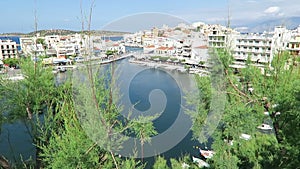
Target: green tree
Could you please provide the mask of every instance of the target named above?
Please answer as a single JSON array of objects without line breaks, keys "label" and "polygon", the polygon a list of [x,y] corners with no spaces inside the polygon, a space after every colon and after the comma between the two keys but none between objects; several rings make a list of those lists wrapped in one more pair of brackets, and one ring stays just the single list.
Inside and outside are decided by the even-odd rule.
[{"label": "green tree", "polygon": [[153,169],[169,169],[168,164],[167,166],[167,162],[163,157],[159,156],[158,156],[155,161],[154,166],[153,164]]},{"label": "green tree", "polygon": [[[41,132],[42,130],[47,129],[41,124],[43,120],[48,119],[48,116],[53,116],[52,108],[58,103],[57,96],[59,92],[59,88],[56,88],[54,81],[54,77],[50,69],[42,67],[41,63],[35,63],[29,60],[23,60],[21,63],[21,72],[25,79],[16,82],[5,79],[1,79],[0,90],[1,94],[0,95],[0,106],[2,116],[4,116],[7,122],[14,122],[18,120],[23,122],[28,128],[28,133],[32,136],[32,140],[34,145],[39,145],[42,140],[40,140]],[[40,151],[37,148],[36,154],[37,160],[36,165],[39,166],[40,160],[39,155]]]},{"label": "green tree", "polygon": [[16,58],[8,58],[4,60],[3,63],[8,65],[10,67],[16,67],[20,64],[20,60]]},{"label": "green tree", "polygon": [[[222,64],[222,69],[224,69],[226,102],[222,118],[217,128],[212,136],[214,140],[212,147],[216,153],[210,162],[214,168],[297,168],[299,165],[299,142],[295,141],[299,139],[298,129],[299,125],[299,72],[300,70],[299,65],[294,58],[286,53],[279,53],[273,60],[270,67],[266,66],[263,70],[248,64],[246,68],[241,70],[239,74],[235,75],[233,69],[229,66],[232,62],[232,58],[225,50],[215,53]],[[211,108],[211,93],[212,91],[211,84],[207,82],[212,80],[212,78],[204,77],[198,77],[198,83],[200,100],[197,111],[191,112],[194,124],[193,129],[194,133],[194,137],[201,141],[203,140],[201,132],[206,120],[201,120],[207,115]],[[271,125],[274,129],[274,134],[262,132],[256,128],[258,126],[271,120]],[[247,134],[251,136],[250,140],[245,140],[241,138],[241,134]],[[267,116],[263,112],[267,112],[271,115]]]},{"label": "green tree", "polygon": [[108,56],[113,55],[118,51],[114,50],[107,50],[105,54]]},{"label": "green tree", "polygon": [[154,119],[154,117],[146,117],[148,118],[143,117],[135,120],[132,120],[129,125],[131,130],[135,134],[137,138],[139,138],[141,146],[141,157],[143,161],[144,153],[144,144],[151,141],[151,136],[153,136],[157,134],[157,132],[154,127],[153,124],[152,119]]}]

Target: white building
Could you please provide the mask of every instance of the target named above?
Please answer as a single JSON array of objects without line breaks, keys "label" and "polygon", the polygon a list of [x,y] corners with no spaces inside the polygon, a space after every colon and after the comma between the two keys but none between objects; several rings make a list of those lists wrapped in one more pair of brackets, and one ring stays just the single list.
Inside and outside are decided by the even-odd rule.
[{"label": "white building", "polygon": [[0,40],[0,60],[3,60],[7,58],[18,58],[18,54],[17,43],[11,40]]},{"label": "white building", "polygon": [[249,57],[251,61],[259,63],[268,63],[271,61],[272,57],[271,58],[272,52],[271,48],[272,46],[272,36],[268,34],[240,34],[236,39],[236,41],[234,49],[232,53],[235,60],[240,61],[246,61]]},{"label": "white building", "polygon": [[287,49],[290,53],[291,54],[296,56],[300,56],[300,35],[295,35],[297,36],[293,36],[289,42],[288,47],[287,45]]}]

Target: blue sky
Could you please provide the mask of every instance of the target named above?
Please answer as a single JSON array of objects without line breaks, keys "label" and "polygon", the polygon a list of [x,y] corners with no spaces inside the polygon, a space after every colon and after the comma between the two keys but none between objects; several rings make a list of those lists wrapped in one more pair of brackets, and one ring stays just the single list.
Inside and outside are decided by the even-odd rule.
[{"label": "blue sky", "polygon": [[[127,0],[96,0],[93,9],[92,29],[108,29],[112,25],[119,25],[119,28],[114,27],[114,29],[124,29],[128,30],[135,27],[149,24],[158,20],[162,20],[161,22],[170,22],[175,23],[174,20],[191,22],[200,21],[208,23],[214,23],[225,24],[228,17],[228,5],[230,10],[230,16],[233,25],[243,26],[254,21],[269,19],[282,19],[293,16],[300,16],[300,5],[299,0],[208,0]],[[0,3],[1,8],[0,13],[1,18],[0,33],[11,32],[30,32],[34,30],[34,23],[35,9],[38,22],[38,29],[62,29],[81,30],[80,0],[1,0]],[[82,0],[83,5],[82,9],[87,17],[90,6],[92,0]],[[173,20],[165,16],[167,15],[172,16]],[[151,19],[151,12],[155,14]]]}]

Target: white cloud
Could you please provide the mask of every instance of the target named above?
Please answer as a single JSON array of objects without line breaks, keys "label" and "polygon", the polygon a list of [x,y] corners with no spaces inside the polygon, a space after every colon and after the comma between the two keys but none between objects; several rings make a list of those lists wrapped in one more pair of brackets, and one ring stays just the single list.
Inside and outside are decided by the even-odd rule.
[{"label": "white cloud", "polygon": [[264,13],[269,14],[275,14],[279,12],[280,10],[281,9],[277,6],[273,6],[271,7],[270,7],[265,10],[264,9]]}]

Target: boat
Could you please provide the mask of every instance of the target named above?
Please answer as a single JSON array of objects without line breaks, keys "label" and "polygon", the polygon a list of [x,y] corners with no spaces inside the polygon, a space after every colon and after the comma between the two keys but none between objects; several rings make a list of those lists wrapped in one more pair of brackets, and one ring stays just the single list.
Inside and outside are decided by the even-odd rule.
[{"label": "boat", "polygon": [[214,151],[210,150],[202,150],[200,147],[199,149],[200,153],[203,157],[208,158],[212,158],[215,153]]},{"label": "boat", "polygon": [[210,165],[208,163],[201,159],[193,156],[192,159],[194,163],[197,163],[200,168],[205,167],[207,167],[207,169]]},{"label": "boat", "polygon": [[258,128],[262,130],[272,130],[273,129],[270,125],[266,124],[263,124],[257,127]]},{"label": "boat", "polygon": [[251,135],[246,134],[242,133],[240,136],[240,138],[246,140],[250,140],[251,139]]}]

